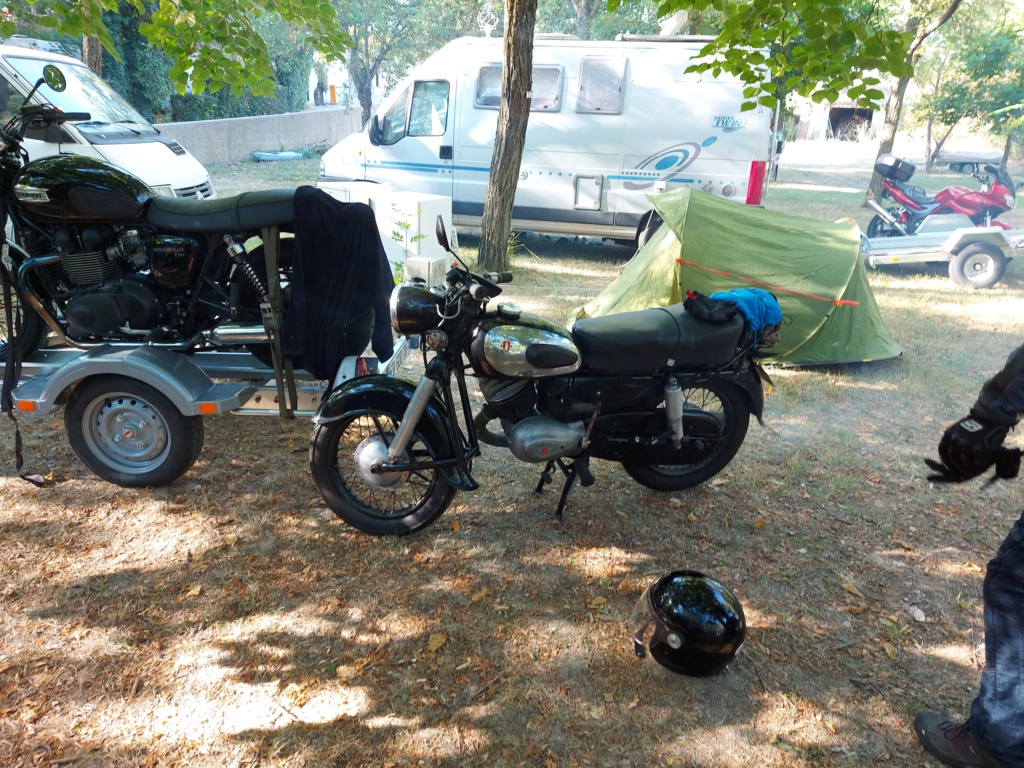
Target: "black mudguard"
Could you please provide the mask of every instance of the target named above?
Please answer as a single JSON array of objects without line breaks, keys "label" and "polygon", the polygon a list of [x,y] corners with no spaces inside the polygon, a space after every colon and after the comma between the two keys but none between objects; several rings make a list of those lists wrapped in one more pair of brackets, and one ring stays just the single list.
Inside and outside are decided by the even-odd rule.
[{"label": "black mudguard", "polygon": [[[352,413],[369,409],[384,411],[400,416],[404,413],[416,387],[407,381],[383,375],[372,375],[353,379],[330,393],[321,404],[313,418],[315,424],[326,424],[340,419]],[[416,430],[422,437],[428,448],[438,457],[455,457],[457,453],[450,439],[450,421],[442,402],[435,394],[429,403]],[[442,469],[442,474],[449,475],[448,471]]]},{"label": "black mudguard", "polygon": [[764,390],[762,385],[761,376],[757,367],[752,363],[746,372],[732,379],[742,389],[750,407],[751,412],[763,427]]}]

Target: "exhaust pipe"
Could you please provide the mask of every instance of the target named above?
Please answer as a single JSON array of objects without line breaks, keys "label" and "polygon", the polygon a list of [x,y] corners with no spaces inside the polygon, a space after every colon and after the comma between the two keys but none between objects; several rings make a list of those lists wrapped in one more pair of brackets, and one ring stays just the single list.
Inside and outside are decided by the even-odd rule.
[{"label": "exhaust pipe", "polygon": [[231,346],[264,343],[268,343],[269,339],[266,329],[260,325],[247,326],[227,324],[219,326],[206,334],[207,342],[214,346]]},{"label": "exhaust pipe", "polygon": [[882,220],[892,227],[896,229],[904,235],[909,236],[904,227],[885,209],[875,200],[873,199],[867,201],[867,205],[873,209],[879,216]]}]

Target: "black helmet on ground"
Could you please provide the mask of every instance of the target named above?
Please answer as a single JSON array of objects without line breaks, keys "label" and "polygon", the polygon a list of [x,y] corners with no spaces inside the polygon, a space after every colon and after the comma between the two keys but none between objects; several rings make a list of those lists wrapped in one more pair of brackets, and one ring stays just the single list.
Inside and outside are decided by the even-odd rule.
[{"label": "black helmet on ground", "polygon": [[[738,653],[745,639],[745,620],[741,604],[733,593],[716,580],[696,571],[681,570],[672,572],[649,585],[634,607],[629,624],[637,656],[643,658],[648,648],[655,661],[671,671],[686,675],[700,677],[714,675],[726,667]],[[648,641],[644,639],[652,627]]]}]

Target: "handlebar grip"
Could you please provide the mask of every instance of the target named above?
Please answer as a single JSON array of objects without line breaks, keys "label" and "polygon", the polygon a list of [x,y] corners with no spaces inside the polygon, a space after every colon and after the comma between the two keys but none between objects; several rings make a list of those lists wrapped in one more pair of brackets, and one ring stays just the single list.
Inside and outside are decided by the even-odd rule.
[{"label": "handlebar grip", "polygon": [[498,273],[487,273],[483,276],[488,280],[496,284],[509,283],[513,281],[513,273],[506,271]]},{"label": "handlebar grip", "polygon": [[83,112],[58,112],[56,116],[61,123],[68,122],[82,122],[91,120],[91,114]]}]

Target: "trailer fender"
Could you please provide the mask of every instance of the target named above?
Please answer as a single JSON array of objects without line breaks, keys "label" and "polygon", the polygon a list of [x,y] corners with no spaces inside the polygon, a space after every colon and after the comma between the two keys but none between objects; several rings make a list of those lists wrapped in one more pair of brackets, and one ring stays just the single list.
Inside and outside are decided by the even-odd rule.
[{"label": "trailer fender", "polygon": [[91,349],[47,376],[39,376],[24,380],[12,393],[21,410],[47,414],[66,390],[87,378],[97,375],[120,375],[135,379],[158,389],[186,416],[222,413],[241,407],[255,390],[249,383],[217,384],[186,355],[165,349],[146,346],[125,348],[103,345]]},{"label": "trailer fender", "polygon": [[[368,409],[384,411],[400,416],[405,410],[415,390],[415,386],[406,381],[388,376],[370,375],[352,380],[331,392],[323,402],[313,418],[315,424],[324,424],[339,420],[349,414]],[[435,395],[429,402],[417,429],[428,446],[442,456],[455,456],[455,449],[450,438],[450,420],[440,399]]]}]

